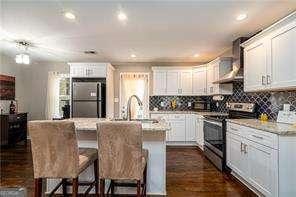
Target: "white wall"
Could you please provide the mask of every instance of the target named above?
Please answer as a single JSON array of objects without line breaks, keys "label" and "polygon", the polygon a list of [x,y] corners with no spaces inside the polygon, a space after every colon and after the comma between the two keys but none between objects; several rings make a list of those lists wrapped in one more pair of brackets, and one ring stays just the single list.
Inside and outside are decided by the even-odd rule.
[{"label": "white wall", "polygon": [[47,88],[48,72],[50,71],[54,71],[62,73],[69,73],[69,67],[66,63],[48,62],[35,62],[34,64],[30,65],[26,71],[24,72],[26,76],[26,87],[27,91],[26,95],[28,96],[29,118],[31,120],[45,119],[45,114],[46,98]]},{"label": "white wall", "polygon": [[[25,87],[25,77],[23,74],[24,65],[20,65],[16,64],[13,58],[3,55],[5,54],[0,54],[0,74],[12,76],[16,77],[15,78],[15,98],[18,102],[18,109],[23,112],[28,110],[25,97],[26,92]],[[0,106],[4,113],[9,112],[9,107],[10,101],[6,100],[0,100]]]},{"label": "white wall", "polygon": [[[32,60],[32,63],[29,65],[19,65],[14,63],[14,58],[10,57],[0,54],[1,59],[0,64],[0,73],[2,74],[14,76],[16,77],[16,100],[18,100],[19,106],[19,111],[24,112],[28,112],[29,121],[30,120],[45,119],[45,111],[46,97],[47,87],[48,71],[56,71],[62,73],[69,73],[69,67],[66,63],[52,62],[39,62]],[[9,106],[9,101],[1,101],[2,105]]]}]

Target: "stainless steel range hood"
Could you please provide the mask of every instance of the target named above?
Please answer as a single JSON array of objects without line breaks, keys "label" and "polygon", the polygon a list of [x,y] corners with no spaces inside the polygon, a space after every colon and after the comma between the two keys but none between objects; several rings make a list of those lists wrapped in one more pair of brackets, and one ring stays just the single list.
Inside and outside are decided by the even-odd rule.
[{"label": "stainless steel range hood", "polygon": [[230,83],[236,81],[242,81],[243,79],[243,48],[239,45],[242,43],[248,39],[249,38],[243,37],[241,37],[233,41],[232,54],[233,52],[233,62],[232,67],[233,65],[232,71],[228,73],[223,76],[218,80],[212,83],[217,84]]}]

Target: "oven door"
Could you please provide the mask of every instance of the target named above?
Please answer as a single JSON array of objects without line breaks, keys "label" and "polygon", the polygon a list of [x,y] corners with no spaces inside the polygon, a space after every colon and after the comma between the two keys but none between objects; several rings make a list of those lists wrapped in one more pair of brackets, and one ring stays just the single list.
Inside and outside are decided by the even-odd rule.
[{"label": "oven door", "polygon": [[206,146],[222,158],[223,158],[223,151],[224,147],[223,136],[223,130],[222,123],[220,122],[216,122],[208,120],[204,120],[204,136],[205,146]]}]

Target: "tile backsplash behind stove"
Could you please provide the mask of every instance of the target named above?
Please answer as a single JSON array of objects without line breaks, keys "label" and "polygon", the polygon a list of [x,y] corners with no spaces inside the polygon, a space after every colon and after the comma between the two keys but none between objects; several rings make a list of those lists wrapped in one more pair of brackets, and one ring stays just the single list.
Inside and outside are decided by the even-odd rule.
[{"label": "tile backsplash behind stove", "polygon": [[[266,113],[271,120],[276,120],[277,116],[279,110],[282,110],[284,104],[291,104],[291,110],[296,110],[296,91],[267,92],[247,93],[243,91],[243,82],[234,82],[234,88],[233,95],[224,96],[224,101],[213,101],[211,96],[202,97],[194,96],[150,96],[149,102],[151,111],[155,107],[164,110],[171,110],[170,103],[175,98],[179,104],[177,108],[181,110],[191,109],[187,105],[188,102],[192,102],[200,100],[206,100],[212,103],[211,107],[213,111],[228,112],[226,105],[227,102],[249,102],[256,103],[259,108],[259,113]],[[161,107],[160,103],[164,101],[165,107]],[[216,103],[219,103],[217,108]]]}]

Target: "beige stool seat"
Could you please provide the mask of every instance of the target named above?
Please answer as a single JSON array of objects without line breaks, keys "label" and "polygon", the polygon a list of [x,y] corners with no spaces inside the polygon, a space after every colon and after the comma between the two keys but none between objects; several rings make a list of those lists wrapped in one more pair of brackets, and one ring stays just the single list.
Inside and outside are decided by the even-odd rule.
[{"label": "beige stool seat", "polygon": [[79,173],[80,173],[86,169],[89,166],[93,163],[94,163],[94,161],[98,159],[98,154],[97,149],[93,148],[79,148]]}]

